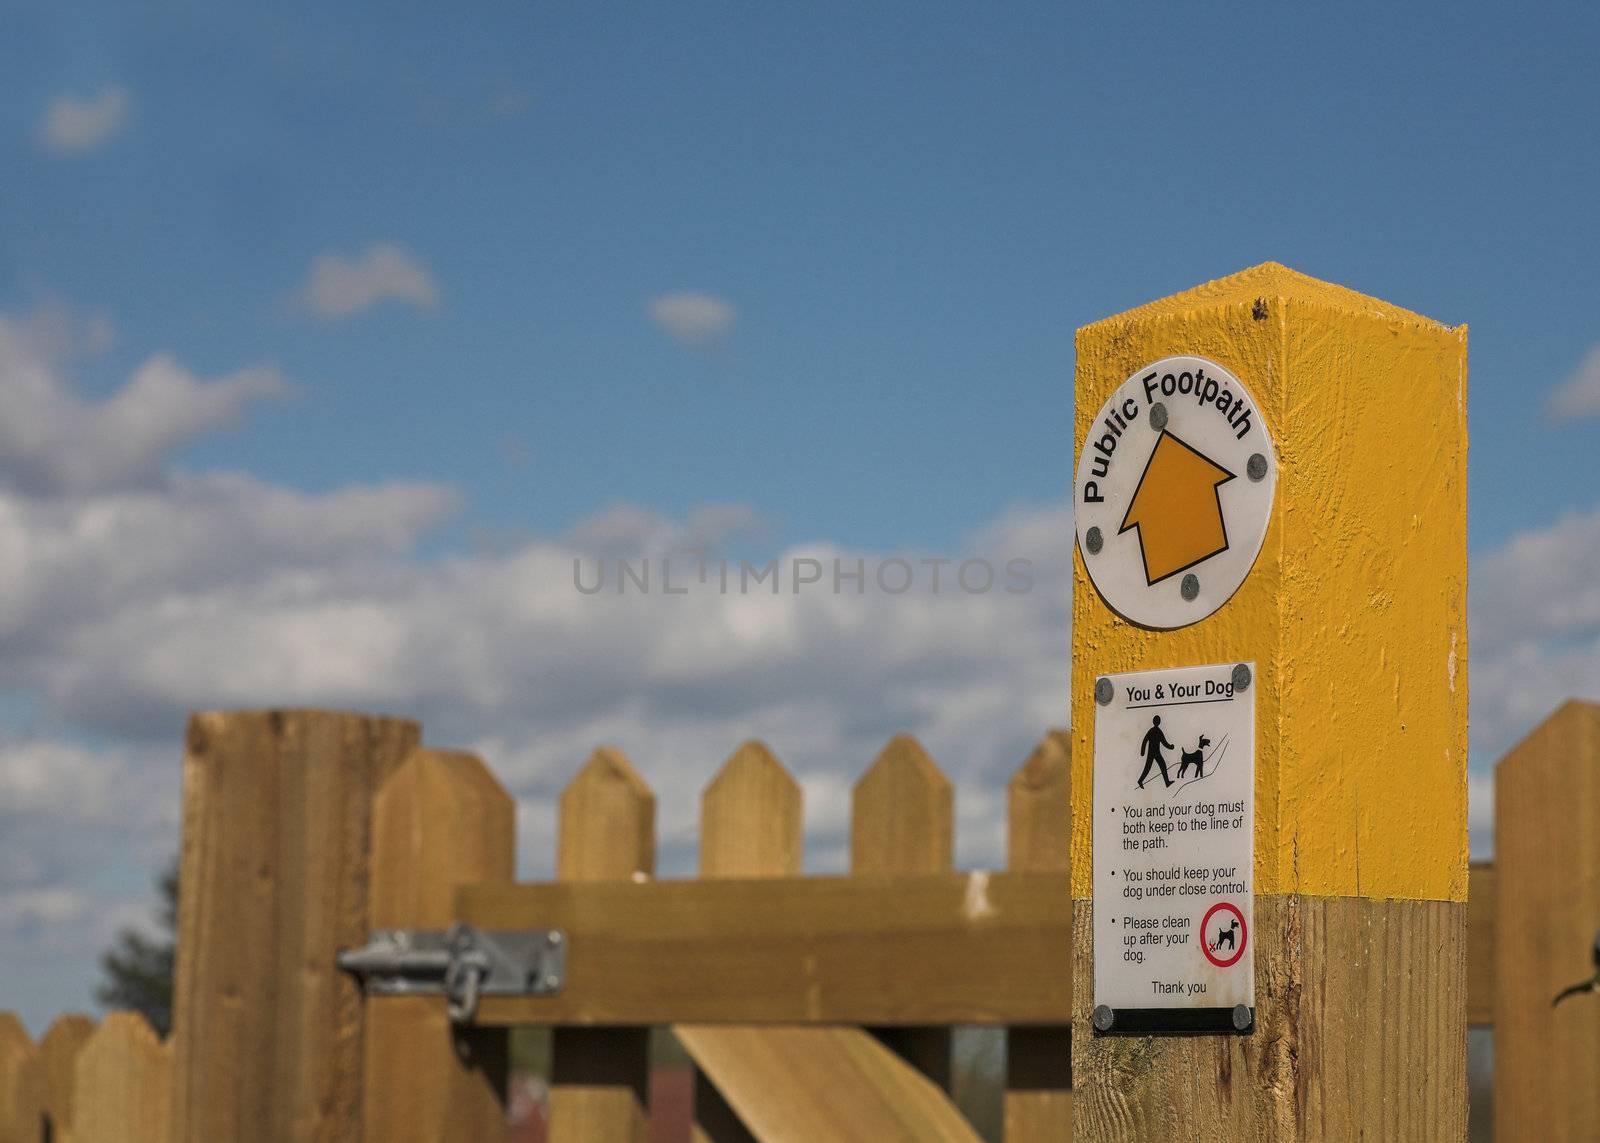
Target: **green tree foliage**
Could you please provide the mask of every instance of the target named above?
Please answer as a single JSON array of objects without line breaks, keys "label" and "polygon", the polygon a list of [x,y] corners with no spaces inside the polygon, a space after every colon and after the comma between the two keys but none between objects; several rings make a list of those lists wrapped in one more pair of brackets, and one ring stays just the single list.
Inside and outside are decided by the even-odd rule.
[{"label": "green tree foliage", "polygon": [[96,989],[96,1000],[109,1009],[130,1009],[140,1012],[160,1035],[166,1036],[171,1026],[178,897],[178,873],[175,861],[156,881],[162,901],[157,918],[162,935],[153,938],[132,927],[121,929],[114,945],[101,956],[104,980]]}]

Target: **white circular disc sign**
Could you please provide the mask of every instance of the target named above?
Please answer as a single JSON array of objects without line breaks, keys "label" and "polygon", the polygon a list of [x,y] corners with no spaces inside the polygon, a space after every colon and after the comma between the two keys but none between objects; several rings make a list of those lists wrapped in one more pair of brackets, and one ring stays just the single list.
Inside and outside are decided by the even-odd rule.
[{"label": "white circular disc sign", "polygon": [[1263,416],[1240,380],[1217,363],[1191,355],[1159,359],[1129,377],[1103,405],[1080,448],[1075,487],[1077,541],[1092,581],[1107,605],[1129,621],[1154,629],[1178,628],[1206,618],[1228,601],[1244,581],[1260,552],[1270,517],[1277,475],[1277,459]]}]

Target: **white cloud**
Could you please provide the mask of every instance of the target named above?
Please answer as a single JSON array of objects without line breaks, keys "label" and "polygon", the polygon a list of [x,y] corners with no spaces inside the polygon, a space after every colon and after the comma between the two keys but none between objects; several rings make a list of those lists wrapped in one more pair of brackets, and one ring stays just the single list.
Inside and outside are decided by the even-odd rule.
[{"label": "white cloud", "polygon": [[250,403],[287,392],[284,381],[270,370],[246,370],[211,383],[201,381],[168,356],[153,357],[138,369],[122,389],[102,402],[86,402],[41,349],[36,333],[0,316],[0,477],[34,491],[88,492],[145,479],[158,470],[173,449],[202,434],[235,422]]},{"label": "white cloud", "polygon": [[690,291],[679,291],[652,298],[648,304],[649,315],[654,323],[682,344],[699,347],[713,345],[721,341],[731,329],[736,319],[735,307],[725,299],[705,293]]},{"label": "white cloud", "polygon": [[93,151],[108,142],[125,123],[130,107],[130,101],[126,91],[119,87],[109,87],[96,97],[82,98],[62,96],[53,101],[47,109],[39,130],[41,140],[50,151],[60,155],[76,155]]},{"label": "white cloud", "polygon": [[1588,353],[1572,375],[1549,395],[1546,407],[1547,413],[1553,421],[1560,422],[1600,416],[1600,345],[1595,345]]},{"label": "white cloud", "polygon": [[507,82],[496,85],[487,102],[487,108],[492,116],[501,119],[514,119],[522,117],[532,107],[533,97],[531,91],[525,87],[517,84]]},{"label": "white cloud", "polygon": [[327,319],[347,318],[386,301],[394,301],[422,310],[435,310],[438,305],[438,289],[431,271],[412,254],[393,243],[379,243],[370,247],[362,254],[351,257],[329,253],[320,254],[314,259],[307,281],[298,296],[299,303],[317,316]]},{"label": "white cloud", "polygon": [[102,356],[115,346],[117,338],[115,327],[109,316],[103,312],[80,313],[58,299],[50,298],[16,321],[14,329],[24,335],[37,354],[48,362],[59,364],[81,359],[92,359]]}]

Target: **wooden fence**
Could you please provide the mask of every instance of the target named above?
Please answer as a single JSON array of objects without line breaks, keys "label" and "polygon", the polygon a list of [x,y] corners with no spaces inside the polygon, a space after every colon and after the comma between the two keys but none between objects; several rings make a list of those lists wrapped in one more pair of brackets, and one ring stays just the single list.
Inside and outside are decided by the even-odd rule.
[{"label": "wooden fence", "polygon": [[[802,877],[800,788],[762,743],[741,745],[703,792],[698,879],[655,880],[655,797],[621,754],[598,749],[561,796],[555,882],[515,884],[513,802],[475,756],[420,748],[414,723],[325,712],[293,711],[195,716],[187,744],[175,1033],[163,1044],[138,1015],[61,1016],[35,1045],[15,1017],[0,1013],[0,1143],[494,1139],[502,1136],[507,1026],[553,1025],[552,1138],[643,1140],[650,1025],[671,1025],[695,1062],[697,1139],[975,1139],[950,1098],[952,1024],[1008,1025],[1004,1117],[1007,1140],[1064,1139],[1071,1131],[1070,775],[1066,735],[1050,733],[1010,780],[1007,872],[954,872],[952,785],[913,739],[894,738],[854,787],[848,876]],[[1600,1138],[1600,994],[1550,1005],[1557,989],[1588,977],[1600,903],[1600,706],[1565,704],[1497,767],[1497,865],[1474,864],[1470,883],[1468,1024],[1495,1026],[1497,1139]],[[484,930],[559,927],[567,939],[567,981],[555,996],[484,996],[472,1028],[452,1028],[440,996],[363,998],[333,960],[379,927],[441,928],[458,919]]]}]

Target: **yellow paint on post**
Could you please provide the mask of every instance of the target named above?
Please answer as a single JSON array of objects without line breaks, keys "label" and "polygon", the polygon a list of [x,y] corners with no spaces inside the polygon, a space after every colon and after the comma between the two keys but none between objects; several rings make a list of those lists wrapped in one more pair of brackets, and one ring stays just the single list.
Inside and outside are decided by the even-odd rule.
[{"label": "yellow paint on post", "polygon": [[1088,326],[1077,332],[1076,441],[1083,442],[1103,401],[1136,370],[1167,355],[1193,354],[1221,363],[1248,386],[1277,445],[1279,474],[1271,521],[1257,564],[1235,596],[1214,615],[1184,629],[1151,632],[1119,618],[1100,599],[1077,553],[1073,614],[1073,891],[1078,899],[1091,896],[1094,683],[1101,674],[1239,660],[1257,663],[1256,889],[1257,893],[1463,902],[1467,890],[1466,765],[1466,331],[1269,263]]}]

